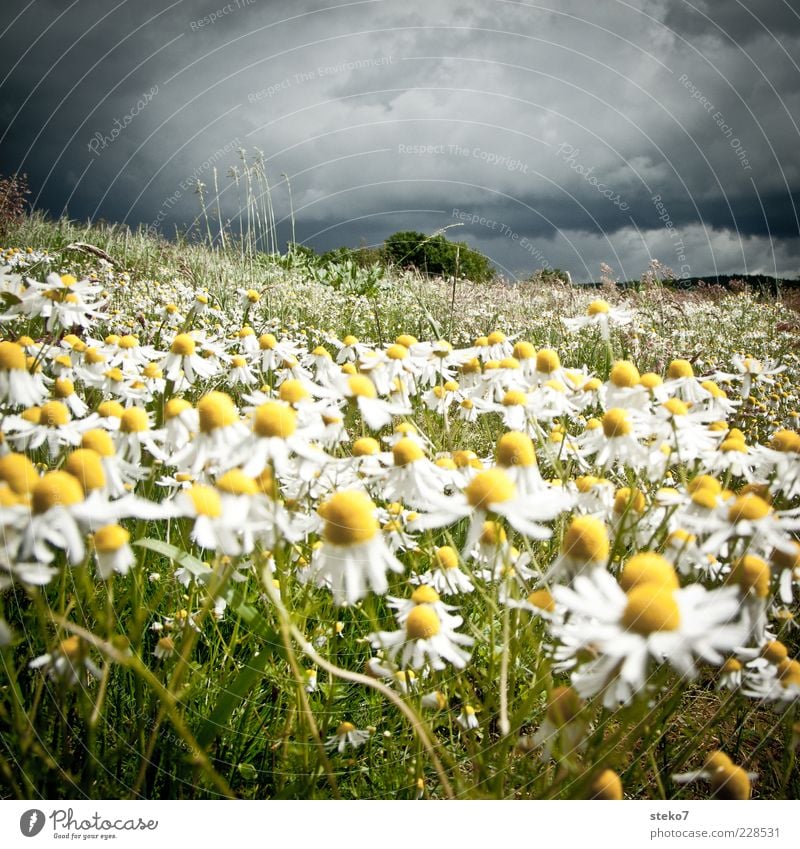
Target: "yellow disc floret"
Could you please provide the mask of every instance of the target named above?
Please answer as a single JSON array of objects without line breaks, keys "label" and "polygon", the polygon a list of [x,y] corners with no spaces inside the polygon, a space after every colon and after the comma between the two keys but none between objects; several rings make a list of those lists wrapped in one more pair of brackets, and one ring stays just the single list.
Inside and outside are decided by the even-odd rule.
[{"label": "yellow disc floret", "polygon": [[33,513],[42,514],[55,507],[69,507],[84,501],[84,492],[78,479],[66,471],[51,471],[42,476],[34,487],[32,494],[32,501]]},{"label": "yellow disc floret", "polygon": [[79,481],[86,493],[103,488],[107,485],[101,457],[97,452],[90,448],[80,448],[70,453],[65,462],[64,468]]},{"label": "yellow disc floret", "polygon": [[639,586],[648,585],[669,590],[678,589],[679,583],[675,570],[671,563],[661,555],[655,552],[641,552],[630,558],[620,574],[619,581],[623,589],[628,592]]},{"label": "yellow disc floret", "polygon": [[110,524],[99,529],[93,536],[94,548],[101,553],[112,553],[117,551],[124,547],[129,541],[130,537],[130,533],[118,524]]},{"label": "yellow disc floret", "polygon": [[572,520],[566,531],[562,545],[562,552],[564,556],[584,563],[605,563],[609,555],[610,543],[606,525],[599,519],[592,516],[578,516]]},{"label": "yellow disc floret", "polygon": [[508,468],[515,466],[531,467],[537,465],[536,455],[533,443],[527,434],[515,431],[511,431],[502,435],[497,444],[496,455],[497,465]]},{"label": "yellow disc floret", "polygon": [[256,408],[253,420],[253,432],[260,437],[286,439],[295,432],[297,415],[293,408],[282,403],[271,401],[263,404]]},{"label": "yellow disc floret", "polygon": [[627,410],[620,408],[612,408],[603,415],[602,421],[602,425],[605,436],[610,439],[613,438],[626,436],[631,434],[633,427]]},{"label": "yellow disc floret", "polygon": [[620,623],[627,629],[643,636],[648,636],[659,631],[676,631],[680,626],[680,612],[673,591],[648,583],[635,587],[627,593],[627,603]]},{"label": "yellow disc floret", "polygon": [[503,503],[512,499],[515,494],[515,486],[506,473],[500,467],[479,472],[468,485],[465,490],[468,502],[472,507],[485,510],[490,509],[492,504]]},{"label": "yellow disc floret", "polygon": [[366,493],[359,491],[342,491],[334,494],[318,508],[318,512],[325,521],[323,536],[326,541],[335,545],[347,546],[356,545],[368,542],[374,538],[378,531],[378,521],[375,514],[375,505]]},{"label": "yellow disc floret", "polygon": [[406,622],[406,633],[409,640],[429,639],[440,633],[441,627],[441,623],[439,617],[434,608],[429,605],[424,604],[415,606],[409,613]]},{"label": "yellow disc floret", "polygon": [[235,406],[230,396],[222,392],[212,391],[201,398],[197,405],[199,417],[200,428],[203,433],[208,434],[216,429],[232,425],[239,420]]}]

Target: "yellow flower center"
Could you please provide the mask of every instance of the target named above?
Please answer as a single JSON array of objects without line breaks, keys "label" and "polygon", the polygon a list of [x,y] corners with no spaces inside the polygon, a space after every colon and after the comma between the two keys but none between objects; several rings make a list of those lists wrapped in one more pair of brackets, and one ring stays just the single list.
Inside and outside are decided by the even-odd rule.
[{"label": "yellow flower center", "polygon": [[86,493],[103,488],[107,485],[100,454],[90,448],[80,448],[70,453],[65,462],[64,469],[77,479]]},{"label": "yellow flower center", "polygon": [[694,376],[693,368],[690,362],[684,359],[675,359],[669,364],[667,372],[668,378],[673,379],[689,378]]},{"label": "yellow flower center", "polygon": [[528,603],[535,607],[548,612],[551,612],[555,610],[555,602],[550,592],[545,589],[539,589],[530,593],[527,598]]},{"label": "yellow flower center", "polygon": [[111,400],[101,402],[98,406],[97,412],[100,417],[108,418],[107,417],[121,418],[124,410],[120,402]]},{"label": "yellow flower center", "polygon": [[190,356],[194,354],[196,349],[196,343],[192,336],[187,333],[181,333],[176,335],[172,342],[170,349],[171,353],[181,356]]},{"label": "yellow flower center", "polygon": [[100,528],[93,536],[94,545],[96,550],[101,553],[110,553],[115,552],[122,548],[129,542],[130,536],[129,532],[118,524],[112,524]]},{"label": "yellow flower center", "polygon": [[233,402],[228,394],[216,391],[212,391],[201,398],[197,405],[201,432],[208,434],[216,429],[232,425],[240,420]]},{"label": "yellow flower center", "polygon": [[728,520],[732,523],[736,523],[743,520],[756,521],[764,518],[772,512],[771,506],[763,499],[757,495],[749,493],[737,498],[728,510]]},{"label": "yellow flower center", "polygon": [[402,437],[394,446],[392,450],[394,462],[395,466],[399,467],[408,465],[424,457],[424,452],[415,441],[407,437]]},{"label": "yellow flower center", "polygon": [[102,429],[92,429],[83,434],[81,440],[81,447],[85,449],[91,449],[101,456],[112,456],[116,453],[113,442],[109,433]]},{"label": "yellow flower center", "polygon": [[520,432],[511,431],[501,435],[497,445],[496,455],[497,465],[508,468],[515,466],[531,467],[538,465],[534,446],[532,441],[528,435]]},{"label": "yellow flower center", "polygon": [[503,470],[499,468],[494,468],[478,473],[468,485],[465,490],[468,502],[472,507],[485,510],[490,509],[492,504],[503,503],[513,499],[516,492],[514,484]]},{"label": "yellow flower center", "polygon": [[279,402],[266,402],[255,410],[253,422],[253,430],[259,437],[285,439],[294,434],[296,427],[296,413],[291,407]]},{"label": "yellow flower center", "polygon": [[139,341],[136,336],[128,334],[120,337],[118,344],[121,349],[128,350],[138,347]]},{"label": "yellow flower center", "polygon": [[551,349],[541,349],[536,356],[536,367],[538,372],[545,373],[552,373],[559,369],[561,364],[559,356],[557,352]]},{"label": "yellow flower center", "polygon": [[642,491],[637,488],[622,487],[616,492],[614,504],[614,512],[619,515],[623,514],[626,510],[637,513],[643,513],[646,507],[645,497]]},{"label": "yellow flower center", "polygon": [[623,790],[620,777],[613,771],[609,769],[604,769],[595,776],[590,785],[589,790],[589,797],[593,799],[604,800],[621,800],[623,797]]},{"label": "yellow flower center", "polygon": [[392,344],[386,349],[386,354],[389,359],[398,360],[406,359],[409,355],[408,348],[400,344]]},{"label": "yellow flower center", "polygon": [[610,306],[608,302],[602,299],[596,299],[590,303],[587,309],[587,315],[592,316],[603,314],[607,314],[610,310]]},{"label": "yellow flower center", "polygon": [[654,552],[641,552],[630,558],[619,577],[620,584],[625,591],[629,592],[638,586],[649,585],[657,589],[673,590],[679,588],[679,582],[673,566],[661,555]]},{"label": "yellow flower center", "polygon": [[766,598],[769,593],[771,578],[771,571],[769,565],[762,559],[754,555],[747,554],[735,562],[728,578],[729,582],[738,584],[744,592],[753,592],[758,598]]},{"label": "yellow flower center", "polygon": [[631,388],[637,385],[641,380],[639,371],[632,362],[625,360],[621,360],[614,363],[609,376],[610,381],[616,386],[620,388]]},{"label": "yellow flower center", "polygon": [[124,410],[120,420],[120,431],[124,433],[136,433],[145,432],[150,429],[148,414],[143,408],[133,406]]},{"label": "yellow flower center", "polygon": [[355,374],[348,377],[348,386],[351,397],[364,397],[372,399],[377,397],[377,392],[375,386],[366,375]]},{"label": "yellow flower center", "polygon": [[507,538],[506,532],[498,522],[494,521],[486,521],[483,525],[480,539],[480,543],[484,545],[496,547],[506,542]]},{"label": "yellow flower center", "polygon": [[277,346],[278,342],[276,337],[272,333],[267,333],[259,336],[259,346],[261,350],[274,350]]},{"label": "yellow flower center", "polygon": [[776,432],[770,441],[770,447],[781,452],[800,452],[800,434],[792,430],[784,429]]},{"label": "yellow flower center", "polygon": [[673,416],[684,416],[688,414],[689,408],[687,404],[679,399],[675,398],[669,398],[662,406]]},{"label": "yellow flower center", "polygon": [[32,494],[32,505],[34,514],[44,514],[51,508],[59,506],[68,507],[84,501],[84,492],[78,479],[66,471],[53,471],[45,474],[34,486]]},{"label": "yellow flower center", "polygon": [[310,398],[310,394],[301,381],[297,379],[288,379],[281,384],[279,391],[279,399],[289,404],[295,404]]},{"label": "yellow flower center", "polygon": [[440,568],[447,570],[453,569],[458,567],[459,563],[458,555],[454,548],[450,546],[443,546],[435,549],[435,558]]},{"label": "yellow flower center", "polygon": [[750,798],[751,792],[751,784],[747,773],[739,766],[730,763],[718,767],[711,772],[709,782],[712,794],[718,798],[730,800],[746,800]]},{"label": "yellow flower center", "polygon": [[54,393],[57,398],[66,398],[74,393],[74,385],[71,380],[64,378],[59,378],[55,380],[54,389]]},{"label": "yellow flower center", "polygon": [[580,516],[573,519],[566,531],[562,545],[563,556],[585,563],[604,563],[608,558],[610,547],[610,543],[606,526],[601,520],[591,516]]},{"label": "yellow flower center", "polygon": [[191,408],[190,402],[185,399],[176,397],[168,400],[165,406],[164,413],[167,420],[172,419]]},{"label": "yellow flower center", "polygon": [[640,379],[639,384],[648,390],[652,390],[663,384],[663,380],[660,375],[652,372],[649,372],[642,375]]},{"label": "yellow flower center", "polygon": [[620,623],[627,629],[643,636],[648,636],[659,631],[676,631],[680,626],[680,612],[672,590],[653,584],[646,583],[635,587],[627,593],[627,603]]},{"label": "yellow flower center", "polygon": [[362,456],[374,456],[380,452],[380,445],[373,437],[363,437],[356,440],[353,445],[352,452],[353,456],[357,457]]},{"label": "yellow flower center", "polygon": [[777,640],[773,640],[766,643],[761,650],[761,656],[771,664],[776,665],[788,658],[788,649],[783,643]]},{"label": "yellow flower center", "polygon": [[796,687],[800,688],[800,663],[796,660],[786,658],[777,665],[778,676],[783,688]]},{"label": "yellow flower center", "polygon": [[351,347],[358,344],[359,341],[358,338],[353,335],[346,335],[342,341],[345,346]]},{"label": "yellow flower center", "polygon": [[7,341],[0,341],[0,370],[26,370],[26,357],[24,349],[18,343]]},{"label": "yellow flower center", "polygon": [[40,413],[39,422],[42,426],[49,427],[56,427],[66,425],[70,420],[70,414],[68,408],[61,401],[49,401],[40,407]]},{"label": "yellow flower center", "polygon": [[39,476],[33,464],[26,455],[16,453],[10,453],[0,458],[0,480],[6,482],[16,495],[29,495],[39,480]]},{"label": "yellow flower center", "polygon": [[417,338],[412,335],[408,334],[402,334],[395,339],[396,343],[401,345],[407,348],[409,348],[418,342]]},{"label": "yellow flower center", "polygon": [[528,360],[536,358],[536,349],[529,341],[520,340],[515,343],[512,354],[517,360]]},{"label": "yellow flower center", "polygon": [[437,614],[433,607],[424,604],[414,607],[409,613],[406,622],[406,633],[409,640],[428,639],[437,635],[441,629],[441,623]]},{"label": "yellow flower center", "polygon": [[505,394],[502,400],[502,404],[507,407],[516,406],[524,406],[527,402],[527,397],[526,393],[520,390],[508,390]]},{"label": "yellow flower center", "polygon": [[379,527],[375,512],[375,506],[369,496],[360,491],[342,491],[334,494],[318,508],[318,512],[325,521],[323,535],[326,541],[335,545],[348,546],[363,544],[373,539],[378,531]]},{"label": "yellow flower center", "polygon": [[222,515],[222,506],[220,497],[217,491],[211,487],[200,484],[195,484],[186,491],[190,499],[197,515],[206,516],[212,518],[217,518]]},{"label": "yellow flower center", "polygon": [[216,482],[216,487],[223,492],[235,495],[256,495],[259,490],[255,479],[244,474],[241,469],[233,469],[228,471],[218,478]]},{"label": "yellow flower center", "polygon": [[625,409],[619,408],[612,408],[603,415],[602,421],[602,425],[605,436],[609,439],[626,436],[632,432],[632,424],[628,413]]},{"label": "yellow flower center", "polygon": [[440,601],[440,596],[433,587],[426,585],[421,585],[412,592],[411,599],[415,604],[433,604]]}]

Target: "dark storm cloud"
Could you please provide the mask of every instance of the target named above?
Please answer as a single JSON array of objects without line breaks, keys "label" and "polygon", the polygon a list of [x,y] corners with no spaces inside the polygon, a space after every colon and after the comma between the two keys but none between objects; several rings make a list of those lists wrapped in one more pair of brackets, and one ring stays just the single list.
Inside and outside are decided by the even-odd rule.
[{"label": "dark storm cloud", "polygon": [[664,20],[666,24],[684,36],[706,35],[739,43],[748,42],[757,38],[776,38],[783,35],[794,36],[800,34],[800,14],[795,6],[785,0],[695,0],[691,3],[679,0],[668,6]]},{"label": "dark storm cloud", "polygon": [[532,3],[493,0],[472,8],[454,0],[366,0],[344,3],[232,0],[165,2],[36,2],[0,35],[2,171],[26,170],[40,204],[55,212],[156,226],[167,234],[190,225],[201,209],[193,184],[202,180],[207,203],[236,227],[246,205],[246,181],[230,176],[232,166],[243,170],[237,149],[262,152],[281,243],[290,237],[289,174],[297,235],[323,250],[338,244],[378,243],[396,229],[432,230],[458,225],[447,233],[486,249],[502,270],[515,274],[547,264],[567,267],[579,278],[591,278],[604,258],[635,277],[653,256],[693,273],[740,270],[797,273],[800,91],[798,66],[800,18],[786,2],[675,2],[664,0]]}]

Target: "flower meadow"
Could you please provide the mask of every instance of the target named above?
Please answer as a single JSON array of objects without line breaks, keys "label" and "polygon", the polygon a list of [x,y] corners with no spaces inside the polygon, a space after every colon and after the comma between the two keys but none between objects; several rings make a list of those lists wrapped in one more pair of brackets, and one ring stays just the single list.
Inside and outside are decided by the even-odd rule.
[{"label": "flower meadow", "polygon": [[198,246],[32,219],[12,235],[0,275],[0,515],[4,542],[0,557],[0,784],[4,797],[148,798],[797,798],[800,680],[796,618],[800,570],[800,457],[797,328],[785,306],[747,293],[672,293],[660,286],[655,265],[637,289],[454,283],[390,271],[368,296],[327,286],[284,257],[230,257]]}]

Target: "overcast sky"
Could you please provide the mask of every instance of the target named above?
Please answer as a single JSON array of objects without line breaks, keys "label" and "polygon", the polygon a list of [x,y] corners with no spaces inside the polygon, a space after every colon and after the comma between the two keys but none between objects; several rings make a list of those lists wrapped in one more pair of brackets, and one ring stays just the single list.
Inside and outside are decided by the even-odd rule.
[{"label": "overcast sky", "polygon": [[557,0],[539,3],[510,0],[358,0],[341,3],[299,0],[14,0],[0,24],[0,173],[27,172],[38,205],[58,214],[150,225],[170,235],[189,226],[201,209],[191,184],[199,177],[213,196],[213,168],[217,169],[222,217],[237,222],[245,203],[244,186],[228,176],[244,148],[249,159],[262,150],[282,247],[291,236],[288,175],[291,185],[297,239],[322,250],[339,245],[375,244],[399,229],[446,232],[485,251],[510,279],[546,265],[568,269],[576,280],[596,279],[603,260],[623,279],[639,277],[654,256],[682,276],[735,272],[800,275],[800,9],[797,0]]}]

